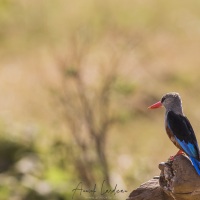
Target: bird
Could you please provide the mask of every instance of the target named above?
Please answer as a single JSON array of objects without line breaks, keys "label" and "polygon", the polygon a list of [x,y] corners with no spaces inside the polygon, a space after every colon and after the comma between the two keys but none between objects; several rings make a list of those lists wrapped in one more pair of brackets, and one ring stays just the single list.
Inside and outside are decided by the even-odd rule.
[{"label": "bird", "polygon": [[171,158],[173,160],[175,156],[185,153],[190,159],[192,164],[194,167],[198,175],[200,175],[200,154],[197,140],[193,129],[190,122],[183,112],[182,101],[180,96],[179,93],[175,92],[171,92],[164,95],[163,96],[160,101],[148,107],[150,109],[154,109],[164,107],[165,109],[165,127],[167,134],[170,139],[179,150],[177,154]]}]

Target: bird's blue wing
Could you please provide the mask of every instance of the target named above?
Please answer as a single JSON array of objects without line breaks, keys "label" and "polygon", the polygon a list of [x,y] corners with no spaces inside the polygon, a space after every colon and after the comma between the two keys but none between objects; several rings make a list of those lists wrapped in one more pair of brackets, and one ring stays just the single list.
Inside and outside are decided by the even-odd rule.
[{"label": "bird's blue wing", "polygon": [[191,157],[195,158],[200,161],[199,150],[195,134],[191,125],[189,121],[186,117],[179,114],[174,113],[173,111],[169,111],[167,115],[167,119],[166,120],[168,128],[169,128],[177,142],[188,156]]},{"label": "bird's blue wing", "polygon": [[192,157],[197,158],[198,156],[197,152],[196,147],[195,145],[189,142],[185,142],[184,140],[182,141],[180,140],[175,136],[176,139],[179,144],[185,152],[186,154]]}]

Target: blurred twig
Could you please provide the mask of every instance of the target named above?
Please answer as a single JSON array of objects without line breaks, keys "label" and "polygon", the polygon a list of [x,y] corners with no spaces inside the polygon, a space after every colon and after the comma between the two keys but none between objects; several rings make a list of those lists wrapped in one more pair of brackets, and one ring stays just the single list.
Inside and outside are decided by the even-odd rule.
[{"label": "blurred twig", "polygon": [[[89,86],[85,84],[83,78],[84,68],[80,67],[85,55],[80,53],[76,48],[76,44],[73,43],[74,51],[70,53],[71,57],[69,59],[67,56],[62,59],[57,59],[58,67],[61,79],[61,87],[57,94],[60,104],[62,105],[64,116],[74,140],[76,143],[76,150],[78,154],[74,161],[77,171],[81,179],[86,181],[88,185],[94,184],[95,178],[95,166],[98,167],[102,175],[101,179],[107,180],[108,185],[110,182],[110,176],[107,157],[106,156],[106,145],[107,135],[109,128],[113,123],[115,121],[110,114],[111,94],[112,86],[116,79],[118,63],[117,57],[113,57],[112,64],[113,64],[109,72],[107,71],[102,77],[103,79],[98,89],[95,90],[95,94],[93,98],[89,98],[88,89]],[[90,158],[90,153],[94,154],[96,155]],[[98,109],[96,108],[98,103]],[[85,129],[81,128],[85,126]]]}]

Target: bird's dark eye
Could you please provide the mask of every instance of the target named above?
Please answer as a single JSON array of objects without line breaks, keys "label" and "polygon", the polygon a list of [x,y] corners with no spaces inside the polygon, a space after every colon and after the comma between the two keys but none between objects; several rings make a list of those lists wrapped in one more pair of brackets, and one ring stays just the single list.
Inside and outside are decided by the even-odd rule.
[{"label": "bird's dark eye", "polygon": [[166,98],[167,97],[162,97],[161,102],[162,104]]}]

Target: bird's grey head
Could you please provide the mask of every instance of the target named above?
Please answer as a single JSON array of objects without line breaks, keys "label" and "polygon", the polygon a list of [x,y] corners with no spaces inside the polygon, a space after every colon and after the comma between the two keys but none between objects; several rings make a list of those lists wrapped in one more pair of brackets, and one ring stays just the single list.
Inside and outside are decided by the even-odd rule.
[{"label": "bird's grey head", "polygon": [[173,111],[178,114],[183,114],[182,105],[182,103],[181,98],[179,94],[175,92],[170,92],[172,93],[168,93],[163,96],[161,100],[162,105],[165,107],[167,112],[171,110],[172,111]]}]

